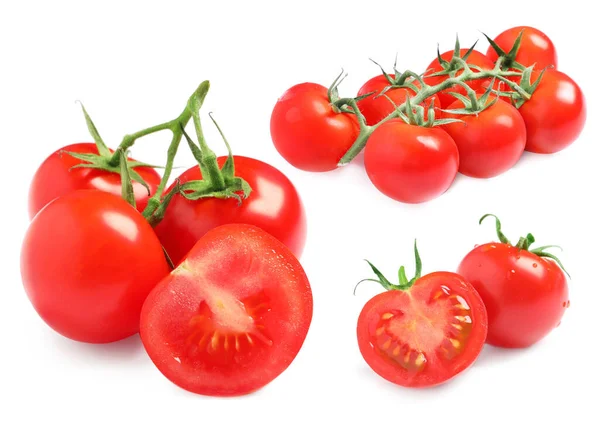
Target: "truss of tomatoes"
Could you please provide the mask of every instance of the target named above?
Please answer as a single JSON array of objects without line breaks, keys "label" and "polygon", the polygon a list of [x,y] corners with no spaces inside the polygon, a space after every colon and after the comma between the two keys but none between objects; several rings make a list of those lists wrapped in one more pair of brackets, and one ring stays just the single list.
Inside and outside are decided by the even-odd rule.
[{"label": "truss of tomatoes", "polygon": [[[316,83],[303,83],[291,87],[277,101],[272,112],[270,125],[272,140],[276,149],[291,165],[303,170],[316,172],[331,171],[349,163],[364,147],[364,167],[369,179],[377,189],[392,199],[405,203],[420,203],[434,199],[448,191],[458,173],[471,177],[483,179],[498,176],[515,166],[525,151],[544,154],[555,153],[569,147],[580,135],[586,119],[586,105],[583,91],[570,77],[557,69],[557,54],[553,43],[542,31],[531,27],[516,27],[505,31],[492,40],[486,54],[473,49],[461,49],[457,42],[456,50],[443,53],[431,62],[423,77],[410,72],[388,74],[384,71],[363,84],[355,99],[340,99],[337,90],[339,79],[328,89]],[[433,87],[466,73],[465,64],[473,71],[493,71],[499,62],[498,69],[508,74],[500,79],[481,78],[464,80],[439,91],[415,106],[409,104],[426,86]],[[512,86],[511,82],[520,86],[520,94]],[[433,122],[432,115],[440,118]]]}]

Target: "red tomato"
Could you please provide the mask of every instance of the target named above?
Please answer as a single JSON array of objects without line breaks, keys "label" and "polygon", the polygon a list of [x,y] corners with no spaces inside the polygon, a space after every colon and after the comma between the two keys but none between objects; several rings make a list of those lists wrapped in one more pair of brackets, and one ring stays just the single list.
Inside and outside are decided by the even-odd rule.
[{"label": "red tomato", "polygon": [[[531,152],[548,154],[560,151],[572,144],[580,134],[585,124],[587,113],[585,97],[581,89],[570,77],[563,73],[555,70],[547,70],[544,74],[540,83],[529,100],[520,107],[519,111],[523,118],[527,129],[527,139],[526,150]],[[532,81],[536,80],[539,74],[533,73]]]},{"label": "red tomato", "polygon": [[255,226],[233,224],[216,228],[202,237],[180,265],[151,292],[142,309],[140,335],[150,357],[159,370],[172,382],[189,391],[201,394],[226,396],[246,394],[261,388],[282,373],[292,362],[303,344],[311,322],[313,302],[309,282],[299,262],[289,250],[275,238]]},{"label": "red tomato", "polygon": [[[520,48],[517,53],[515,60],[523,66],[528,67],[535,64],[537,71],[549,66],[557,67],[557,54],[553,43],[547,35],[535,28],[524,26],[509,29],[503,32],[496,37],[494,41],[504,52],[509,53],[521,31],[523,31]],[[494,62],[498,60],[498,55],[494,49],[490,46],[487,51],[486,55]]]},{"label": "red tomato", "polygon": [[363,308],[358,319],[357,330],[358,342],[361,354],[370,367],[383,378],[398,385],[410,387],[434,386],[447,381],[469,367],[479,355],[485,341],[487,329],[487,317],[483,301],[471,285],[458,274],[447,272],[435,272],[418,279],[408,290],[390,290],[373,297]]},{"label": "red tomato", "polygon": [[[458,148],[460,159],[459,171],[465,175],[480,178],[488,178],[496,176],[508,170],[517,163],[524,151],[527,134],[524,121],[516,108],[502,100],[498,100],[477,115],[463,115],[445,114],[445,118],[459,118],[463,123],[449,123],[441,127],[452,137]],[[465,106],[462,102],[456,101],[447,108],[450,109],[460,109]]]},{"label": "red tomato", "polygon": [[[434,76],[428,76],[434,73],[444,70],[437,57],[429,64],[424,80],[428,85],[432,86],[437,85],[448,79],[450,75]],[[495,65],[491,60],[479,51],[473,50],[466,60],[469,65],[474,65],[486,70],[492,70]],[[456,98],[447,93],[452,92],[467,95],[465,88],[459,85],[455,85],[437,94],[439,98],[441,106],[444,109],[454,102]],[[467,83],[475,92],[484,92],[486,87],[490,84],[490,79],[469,80]],[[450,62],[453,56],[453,51],[448,51],[440,55],[442,59]],[[468,49],[461,49],[460,54],[462,58],[468,51]],[[461,76],[462,70],[457,72],[456,76]]]},{"label": "red tomato", "polygon": [[[220,225],[231,223],[239,223],[255,225],[273,235],[291,249],[296,256],[301,257],[306,237],[306,220],[303,205],[295,187],[285,175],[272,166],[256,159],[240,156],[234,156],[235,170],[236,175],[246,180],[254,191],[240,205],[233,199],[206,198],[193,201],[187,199],[180,195],[175,195],[167,209],[164,219],[155,227],[155,231],[174,263],[180,262],[197,241],[210,230]],[[177,178],[181,184],[202,178],[199,168],[195,165]],[[225,161],[226,157],[219,157],[218,162],[221,167]]]},{"label": "red tomato", "polygon": [[41,210],[31,223],[24,240],[21,255],[21,274],[27,295],[42,319],[57,332],[74,340],[92,343],[105,343],[120,340],[138,332],[141,307],[147,295],[170,270],[159,241],[152,229],[140,213],[121,198],[105,192],[94,190],[79,190],[56,199]]},{"label": "red tomato", "polygon": [[480,294],[487,308],[489,323],[487,343],[501,347],[527,347],[540,340],[559,324],[566,308],[569,304],[567,280],[561,268],[553,261],[505,243],[488,243],[477,247],[465,256],[457,271],[466,278]]},{"label": "red tomato", "polygon": [[406,124],[400,120],[390,120],[377,128],[370,137],[365,148],[365,168],[372,183],[384,194],[396,200],[407,203],[418,203],[427,201],[437,197],[445,192],[450,186],[457,175],[459,163],[459,152],[452,138],[443,130],[439,128],[428,128]]},{"label": "red tomato", "polygon": [[[360,111],[365,118],[368,125],[374,125],[389,115],[395,108],[393,104],[384,96],[379,96],[385,87],[391,85],[385,75],[381,74],[372,78],[363,85],[358,93],[359,97],[372,92],[376,93],[357,102]],[[406,101],[407,92],[412,98],[416,93],[408,88],[394,88],[386,91],[385,95],[391,99],[397,107]],[[439,99],[436,94],[432,97],[420,103],[425,109],[425,119],[428,119],[428,109],[433,98],[434,106],[437,110],[441,107]],[[415,80],[413,84],[420,88],[419,82]],[[392,79],[395,76],[391,75]]]},{"label": "red tomato", "polygon": [[[41,165],[34,175],[29,192],[29,215],[32,219],[44,206],[57,197],[63,196],[73,191],[83,189],[90,189],[101,190],[121,197],[121,179],[120,174],[97,169],[79,168],[71,169],[75,164],[86,163],[63,152],[89,153],[98,154],[97,146],[92,143],[79,143],[66,146],[50,155]],[[148,184],[151,194],[155,192],[160,182],[160,175],[151,167],[140,167],[134,169]],[[142,211],[146,207],[149,197],[147,189],[139,183],[132,181],[137,210]]]},{"label": "red tomato", "polygon": [[272,113],[270,126],[272,139],[276,149],[288,162],[297,168],[307,171],[321,172],[337,169],[339,161],[352,145],[359,135],[359,125],[355,115],[346,113],[336,113],[332,108],[327,93],[327,88],[313,83],[303,83],[292,87],[286,91],[276,104]]}]

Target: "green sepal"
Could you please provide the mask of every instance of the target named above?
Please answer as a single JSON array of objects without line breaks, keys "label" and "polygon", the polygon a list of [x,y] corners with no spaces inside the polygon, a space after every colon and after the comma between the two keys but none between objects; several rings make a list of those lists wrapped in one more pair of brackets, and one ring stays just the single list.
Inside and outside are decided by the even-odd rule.
[{"label": "green sepal", "polygon": [[485,37],[498,56],[502,58],[502,62],[501,66],[503,70],[511,69],[512,68],[521,70],[525,69],[525,66],[517,62],[516,61],[516,57],[521,44],[524,29],[519,34],[511,48],[508,53],[503,50],[494,40],[484,33],[482,33]]},{"label": "green sepal", "polygon": [[122,195],[123,199],[127,201],[133,208],[137,208],[136,207],[135,197],[132,184],[127,165],[127,159],[125,154],[123,150],[118,150],[119,154],[119,160],[121,180],[122,191]]},{"label": "green sepal", "polygon": [[88,113],[83,104],[80,102],[81,107],[83,112],[88,129],[95,143],[98,150],[99,155],[109,159],[112,155],[110,149],[106,145],[100,135],[97,129]]}]

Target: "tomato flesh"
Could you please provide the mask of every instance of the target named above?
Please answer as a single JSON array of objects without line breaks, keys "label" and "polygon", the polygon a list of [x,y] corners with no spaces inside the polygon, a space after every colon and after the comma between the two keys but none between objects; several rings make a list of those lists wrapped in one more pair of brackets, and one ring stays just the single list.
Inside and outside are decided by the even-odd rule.
[{"label": "tomato flesh", "polygon": [[308,280],[298,261],[286,247],[273,237],[260,229],[249,225],[231,224],[213,229],[200,240],[180,265],[155,288],[144,305],[141,316],[141,337],[148,354],[159,369],[168,379],[186,390],[205,395],[240,395],[255,391],[275,378],[287,368],[299,351],[307,334],[312,316],[312,295]]},{"label": "tomato flesh", "polygon": [[487,317],[482,301],[470,284],[457,274],[438,272],[422,277],[407,291],[392,290],[377,295],[366,304],[359,317],[357,331],[359,347],[364,358],[371,368],[385,379],[402,386],[419,387],[437,385],[450,379],[465,369],[476,359],[485,341],[487,325]]}]

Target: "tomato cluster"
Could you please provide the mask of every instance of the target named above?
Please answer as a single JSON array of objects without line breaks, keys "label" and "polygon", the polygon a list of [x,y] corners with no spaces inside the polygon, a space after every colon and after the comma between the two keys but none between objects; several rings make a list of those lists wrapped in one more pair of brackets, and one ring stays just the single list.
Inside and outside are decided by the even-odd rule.
[{"label": "tomato cluster", "polygon": [[333,170],[349,162],[364,149],[364,166],[369,179],[378,190],[395,200],[407,203],[420,203],[436,198],[448,190],[458,173],[475,178],[491,178],[508,171],[519,161],[524,151],[539,153],[555,153],[572,144],[582,131],[586,117],[586,104],[582,90],[569,76],[557,70],[557,55],[552,41],[542,32],[532,27],[516,27],[503,32],[492,41],[486,54],[473,49],[461,49],[457,41],[456,49],[437,55],[422,76],[410,71],[380,74],[368,80],[360,89],[356,98],[340,98],[338,94],[339,79],[328,89],[312,82],[295,85],[285,92],[275,104],[271,117],[271,136],[276,149],[292,165],[303,170],[318,172]]}]

